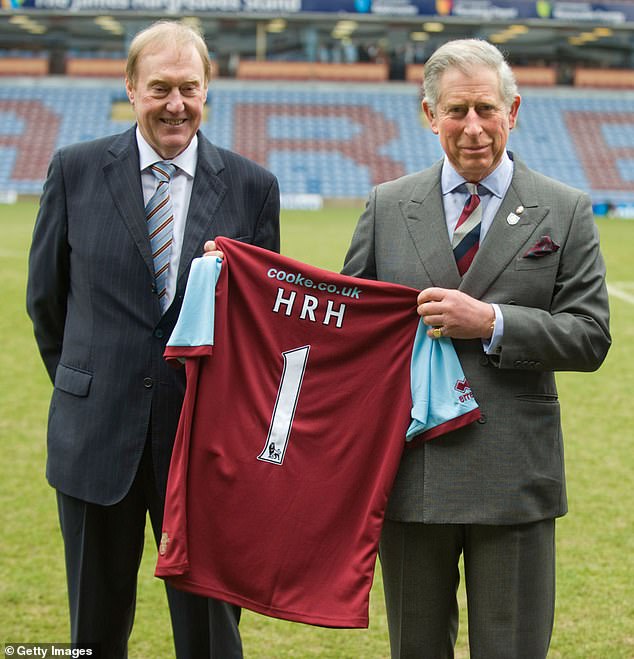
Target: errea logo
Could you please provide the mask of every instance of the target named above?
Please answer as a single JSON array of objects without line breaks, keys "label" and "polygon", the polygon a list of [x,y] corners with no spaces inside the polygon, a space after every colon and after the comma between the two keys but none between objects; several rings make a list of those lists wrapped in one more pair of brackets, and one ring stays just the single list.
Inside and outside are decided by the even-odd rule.
[{"label": "errea logo", "polygon": [[462,403],[473,399],[474,397],[467,379],[463,378],[456,381],[454,389],[459,392],[459,401]]}]

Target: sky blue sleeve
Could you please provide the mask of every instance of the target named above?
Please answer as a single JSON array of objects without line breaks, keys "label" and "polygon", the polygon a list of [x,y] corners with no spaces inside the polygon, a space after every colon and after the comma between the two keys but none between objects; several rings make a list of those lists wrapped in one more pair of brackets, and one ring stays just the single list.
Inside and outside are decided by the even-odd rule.
[{"label": "sky blue sleeve", "polygon": [[450,338],[433,339],[427,336],[427,327],[419,320],[411,361],[412,419],[406,435],[408,441],[422,434],[428,434],[430,438],[469,423],[479,416],[474,414],[478,406],[468,384],[452,342]]},{"label": "sky blue sleeve", "polygon": [[222,265],[222,260],[212,257],[201,257],[193,259],[181,310],[175,327],[166,345],[180,347],[214,345],[215,296],[215,289]]}]

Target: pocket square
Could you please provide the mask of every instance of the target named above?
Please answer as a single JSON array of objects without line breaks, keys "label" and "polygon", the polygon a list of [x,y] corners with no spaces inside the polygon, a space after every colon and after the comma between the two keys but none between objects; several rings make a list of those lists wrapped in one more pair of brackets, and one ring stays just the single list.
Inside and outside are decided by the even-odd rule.
[{"label": "pocket square", "polygon": [[555,252],[559,250],[560,246],[557,242],[553,241],[550,236],[543,236],[523,254],[523,258],[538,258]]}]

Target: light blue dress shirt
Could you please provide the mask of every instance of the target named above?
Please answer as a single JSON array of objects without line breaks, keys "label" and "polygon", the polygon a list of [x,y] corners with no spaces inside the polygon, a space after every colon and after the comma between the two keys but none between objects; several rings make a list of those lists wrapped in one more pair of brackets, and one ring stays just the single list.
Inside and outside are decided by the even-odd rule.
[{"label": "light blue dress shirt", "polygon": [[[487,192],[481,194],[482,214],[480,234],[480,243],[484,242],[488,231],[510,185],[514,170],[512,161],[507,152],[505,152],[497,168],[478,184],[486,188]],[[466,180],[458,174],[445,155],[441,175],[441,188],[443,199],[443,204],[449,239],[451,240],[460,215],[469,195],[464,184]],[[484,350],[489,354],[494,354],[498,352],[504,329],[503,316],[498,304],[493,303],[495,318],[494,332],[490,340],[483,340]]]}]

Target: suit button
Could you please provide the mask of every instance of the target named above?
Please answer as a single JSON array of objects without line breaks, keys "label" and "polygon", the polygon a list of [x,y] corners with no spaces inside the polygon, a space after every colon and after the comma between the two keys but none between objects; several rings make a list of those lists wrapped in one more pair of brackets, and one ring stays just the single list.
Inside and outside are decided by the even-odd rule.
[{"label": "suit button", "polygon": [[489,364],[489,360],[487,356],[486,355],[482,355],[479,359],[480,365],[484,366],[488,366]]},{"label": "suit button", "polygon": [[485,414],[483,413],[481,413],[481,417],[476,421],[481,424],[485,424],[487,422],[487,418]]},{"label": "suit button", "polygon": [[164,333],[163,329],[159,328],[157,328],[154,332],[154,336],[157,338],[163,338],[164,334]]},{"label": "suit button", "polygon": [[144,378],[143,383],[144,387],[149,389],[153,387],[153,379],[149,377],[145,377],[147,378]]}]

